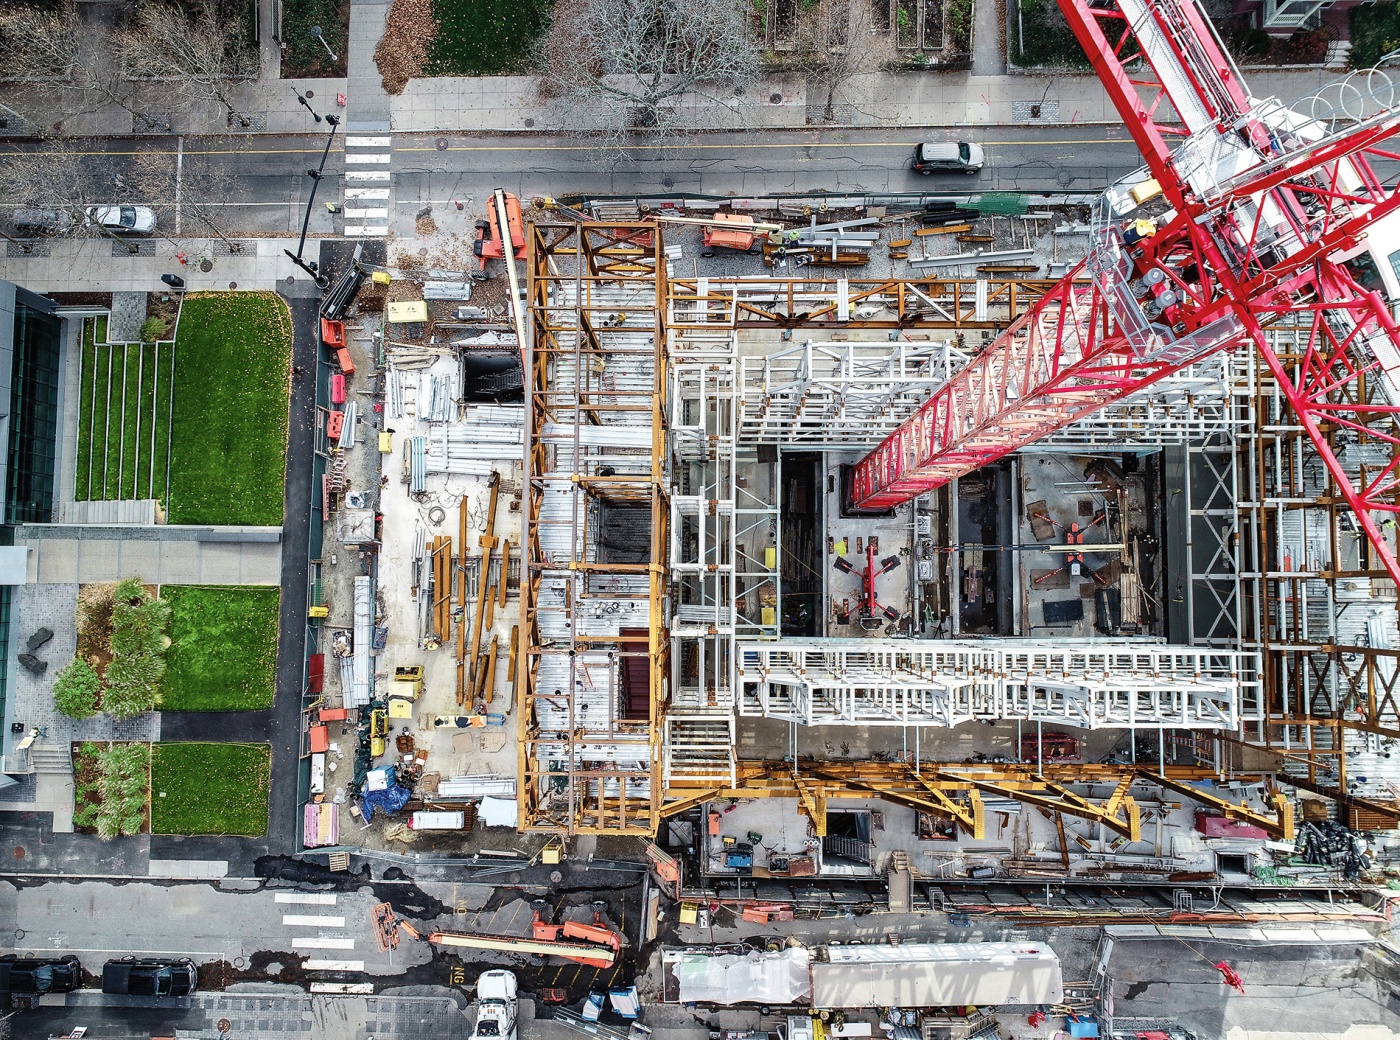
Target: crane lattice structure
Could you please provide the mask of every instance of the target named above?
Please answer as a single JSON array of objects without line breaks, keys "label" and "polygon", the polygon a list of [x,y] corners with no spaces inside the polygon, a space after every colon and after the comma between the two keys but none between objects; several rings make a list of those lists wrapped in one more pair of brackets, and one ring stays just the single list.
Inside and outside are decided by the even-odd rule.
[{"label": "crane lattice structure", "polygon": [[[1390,517],[1400,509],[1400,427],[1393,378],[1400,378],[1400,333],[1382,291],[1392,274],[1400,279],[1400,192],[1386,187],[1372,165],[1400,159],[1388,144],[1400,129],[1400,111],[1382,105],[1333,121],[1253,98],[1195,0],[1059,0],[1064,13],[1146,160],[1146,169],[1107,192],[1093,209],[1091,254],[936,393],[853,469],[848,497],[853,508],[881,511],[967,474],[1220,351],[1257,349],[1371,547],[1375,567],[1400,580]],[[1281,357],[1269,333],[1283,325],[1302,333],[1304,343]]]}]

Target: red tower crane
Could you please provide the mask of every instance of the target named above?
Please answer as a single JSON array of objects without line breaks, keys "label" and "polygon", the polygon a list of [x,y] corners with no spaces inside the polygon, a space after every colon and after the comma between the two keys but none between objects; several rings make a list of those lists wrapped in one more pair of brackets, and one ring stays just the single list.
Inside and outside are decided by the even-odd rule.
[{"label": "red tower crane", "polygon": [[[857,510],[885,510],[997,459],[1220,350],[1257,349],[1373,549],[1374,558],[1400,583],[1394,541],[1373,516],[1400,513],[1400,333],[1388,304],[1400,298],[1400,192],[1383,184],[1371,163],[1400,160],[1388,143],[1400,130],[1400,111],[1390,107],[1353,112],[1342,127],[1252,96],[1195,0],[1059,0],[1060,6],[1146,160],[1146,169],[1112,187],[1094,206],[1089,256],[853,469],[848,503]],[[1287,323],[1301,345],[1276,353],[1266,330]],[[1380,446],[1380,460],[1367,453],[1341,459],[1349,444]]]}]

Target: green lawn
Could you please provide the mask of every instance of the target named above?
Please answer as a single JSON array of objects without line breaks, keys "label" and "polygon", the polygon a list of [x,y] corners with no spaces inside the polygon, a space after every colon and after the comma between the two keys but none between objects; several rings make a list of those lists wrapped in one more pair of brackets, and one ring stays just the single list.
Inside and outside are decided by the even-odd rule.
[{"label": "green lawn", "polygon": [[243,711],[264,709],[273,703],[280,588],[263,586],[165,586],[159,592],[171,604],[170,645],[162,691],[161,709],[168,711]]},{"label": "green lawn", "polygon": [[173,416],[170,434],[174,449],[171,462],[168,522],[176,524],[281,525],[283,517],[292,328],[288,308],[275,294],[262,292],[224,292],[188,295],[183,303],[176,338]]},{"label": "green lawn", "polygon": [[270,776],[270,746],[263,744],[159,743],[152,746],[151,782],[151,832],[159,834],[208,835],[221,834],[255,836],[266,833]]},{"label": "green lawn", "polygon": [[165,499],[169,460],[168,417],[159,413],[162,406],[168,411],[174,352],[172,343],[106,345],[106,318],[85,319],[79,397],[79,423],[74,495],[78,500]]},{"label": "green lawn", "polygon": [[438,24],[424,72],[430,76],[470,76],[508,74],[524,71],[529,65],[535,43],[546,27],[552,0],[432,0],[432,10]]}]

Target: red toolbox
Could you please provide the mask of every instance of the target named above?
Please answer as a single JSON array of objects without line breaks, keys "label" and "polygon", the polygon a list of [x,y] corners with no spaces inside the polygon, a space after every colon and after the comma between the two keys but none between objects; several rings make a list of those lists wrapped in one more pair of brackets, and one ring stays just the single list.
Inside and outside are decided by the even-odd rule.
[{"label": "red toolbox", "polygon": [[339,349],[345,347],[345,328],[343,322],[322,317],[320,320],[321,338],[326,347],[332,349]]},{"label": "red toolbox", "polygon": [[331,411],[328,415],[326,426],[326,435],[328,439],[337,440],[341,437],[343,430],[345,417],[344,411]]},{"label": "red toolbox", "polygon": [[341,404],[345,402],[346,396],[346,382],[343,374],[337,373],[331,376],[330,381],[330,393],[332,403]]}]

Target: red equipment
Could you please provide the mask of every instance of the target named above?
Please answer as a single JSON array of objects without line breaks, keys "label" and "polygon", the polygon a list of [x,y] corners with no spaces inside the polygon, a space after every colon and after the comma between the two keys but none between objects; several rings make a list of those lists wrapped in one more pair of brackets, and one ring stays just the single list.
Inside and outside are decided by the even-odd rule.
[{"label": "red equipment", "polygon": [[706,225],[702,231],[702,243],[707,249],[722,248],[740,251],[752,251],[755,244],[756,238],[753,218],[746,215],[716,213],[711,224]]},{"label": "red equipment", "polygon": [[[861,574],[862,584],[862,592],[860,608],[860,617],[863,624],[868,621],[875,621],[880,614],[890,621],[898,621],[900,617],[899,611],[879,604],[876,597],[876,580],[880,575],[890,572],[900,565],[899,557],[888,557],[881,561],[877,570],[875,560],[875,541],[872,537],[866,548],[867,566]],[[844,573],[854,573],[854,567],[843,557],[837,557],[834,562],[834,566]]]},{"label": "red equipment", "polygon": [[477,237],[473,247],[474,255],[478,258],[480,269],[484,271],[489,259],[502,259],[505,255],[498,214],[498,198],[503,197],[507,214],[508,229],[516,260],[523,260],[526,256],[526,243],[523,217],[519,198],[498,188],[487,205],[487,220],[477,222]]},{"label": "red equipment", "polygon": [[1235,970],[1226,963],[1222,961],[1214,964],[1213,967],[1220,971],[1225,984],[1238,991],[1241,995],[1245,994],[1242,978]]},{"label": "red equipment", "polygon": [[[1060,6],[1148,163],[1140,177],[1112,188],[1094,208],[1091,255],[854,467],[850,506],[882,511],[976,469],[1219,351],[1248,346],[1257,350],[1370,542],[1374,560],[1400,582],[1400,564],[1374,513],[1400,513],[1400,456],[1370,465],[1338,458],[1346,439],[1391,450],[1400,445],[1393,423],[1400,410],[1384,392],[1389,376],[1400,379],[1400,332],[1382,293],[1400,299],[1389,256],[1400,249],[1400,192],[1381,183],[1369,160],[1398,158],[1387,142],[1400,131],[1400,111],[1379,104],[1333,126],[1270,103],[1256,103],[1194,0],[1059,0]],[[1289,344],[1286,358],[1274,352],[1265,327],[1291,321],[1301,341]],[[1156,230],[1150,234],[1137,222],[1150,215]],[[1141,87],[1157,91],[1144,101]]]}]

